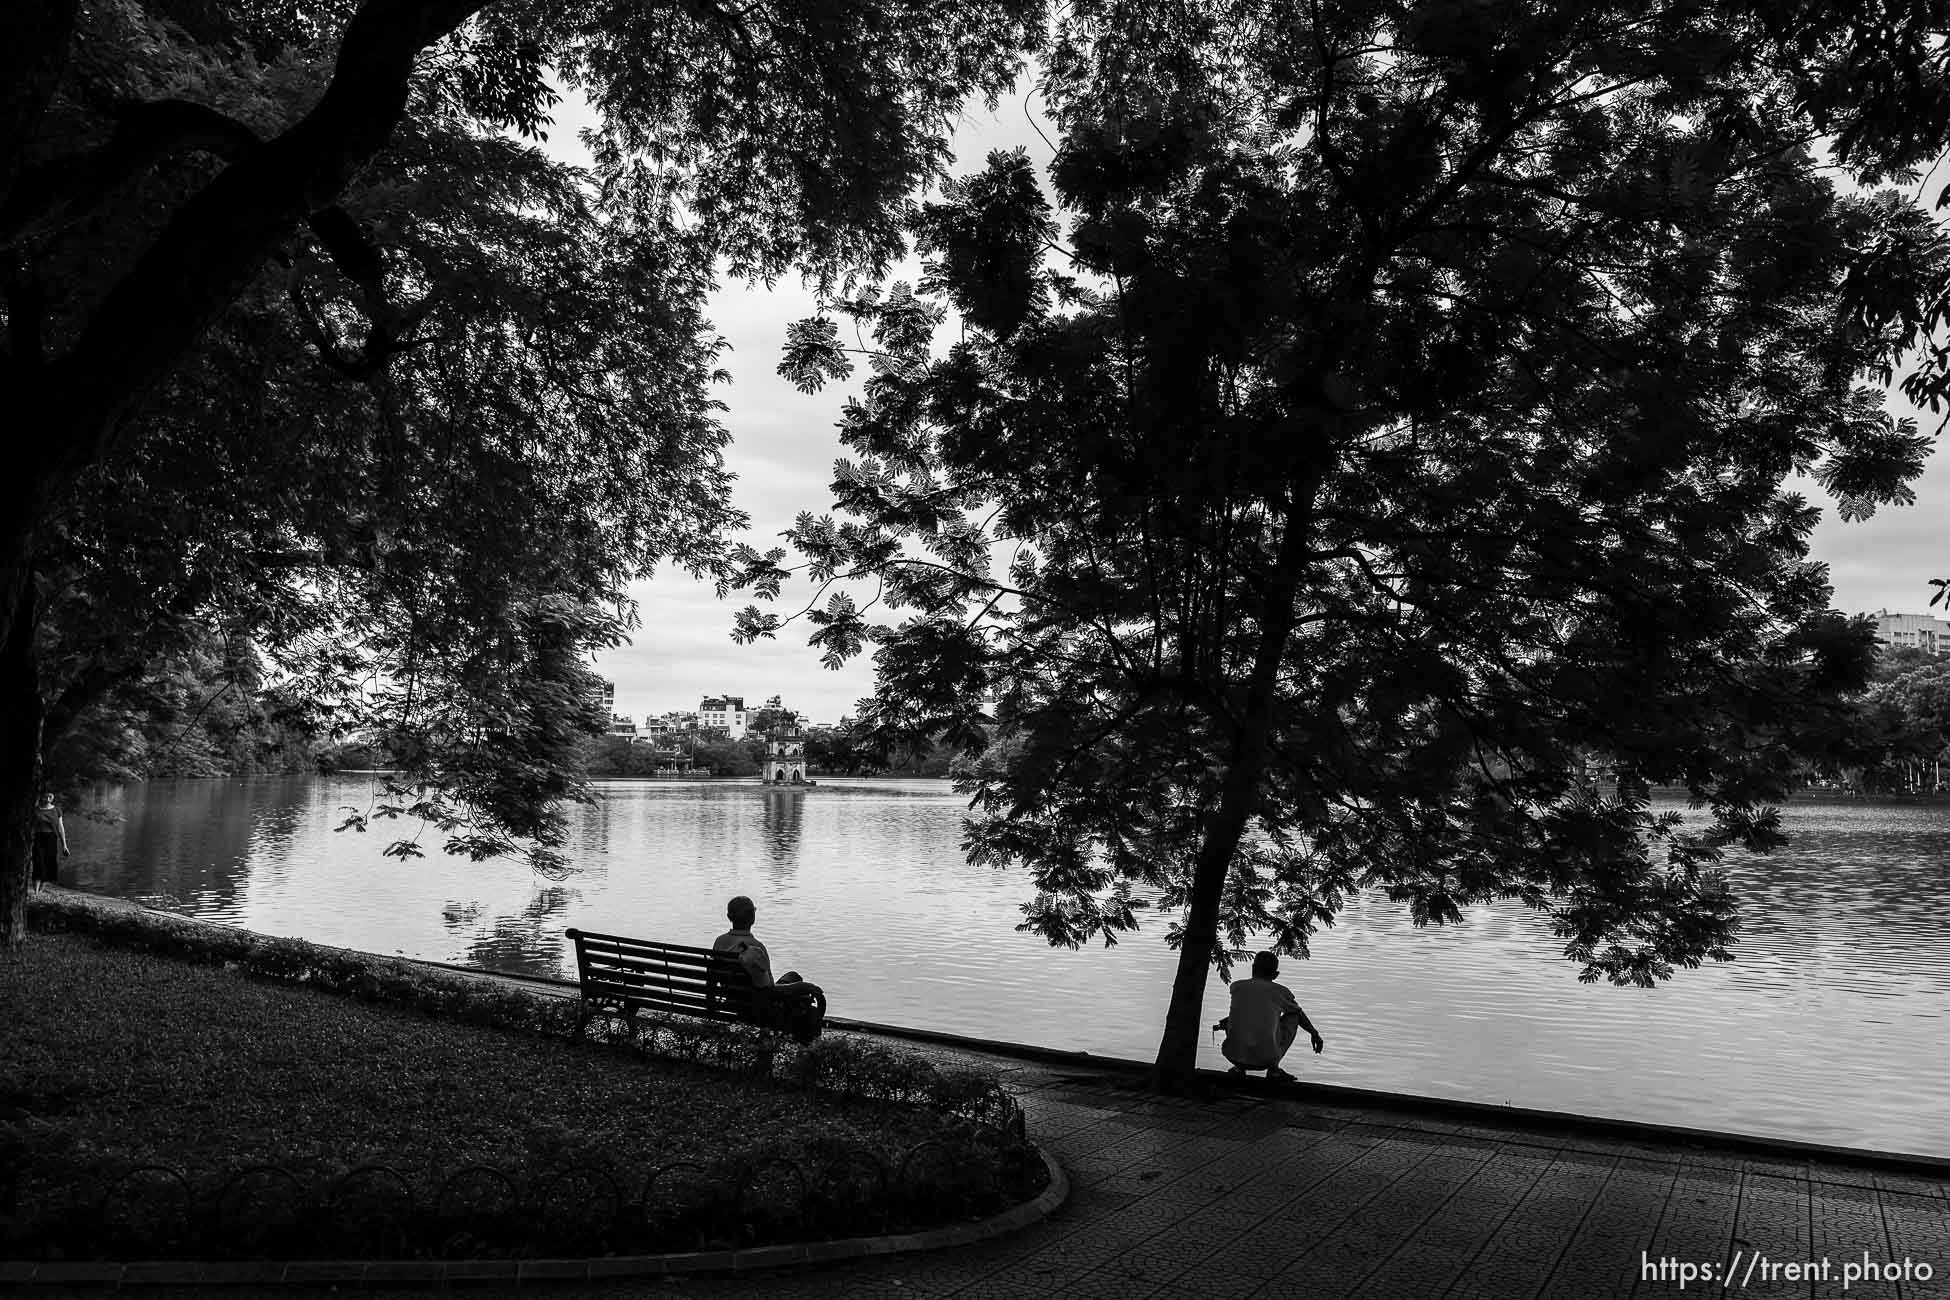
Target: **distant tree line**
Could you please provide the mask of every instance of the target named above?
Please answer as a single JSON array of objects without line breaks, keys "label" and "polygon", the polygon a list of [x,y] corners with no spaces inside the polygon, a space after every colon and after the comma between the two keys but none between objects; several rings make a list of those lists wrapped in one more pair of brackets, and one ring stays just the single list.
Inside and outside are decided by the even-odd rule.
[{"label": "distant tree line", "polygon": [[45,759],[49,788],[66,791],[88,782],[243,775],[316,770],[322,748],[313,718],[285,691],[266,685],[263,657],[248,637],[227,637],[206,629],[188,635],[172,652],[102,685],[82,699],[79,692],[57,695],[49,712],[60,724]]},{"label": "distant tree line", "polygon": [[[267,681],[262,655],[248,639],[202,629],[185,634],[182,648],[82,701],[67,697],[74,716],[65,718],[47,759],[50,784],[67,790],[89,782],[397,768],[400,759],[383,737],[360,736],[335,741],[299,698]],[[1819,753],[1803,765],[1802,786],[1841,789],[1864,795],[1928,792],[1939,788],[1950,760],[1950,656],[1904,647],[1884,647],[1863,690],[1840,697]],[[762,773],[768,732],[779,719],[760,709],[750,734],[736,740],[716,728],[686,728],[655,744],[612,736],[592,737],[585,744],[584,764],[590,777],[653,776],[674,747],[689,755],[699,776],[750,777]],[[839,725],[804,729],[808,768],[814,776],[945,777],[968,765],[944,739],[891,745],[851,716]]]},{"label": "distant tree line", "polygon": [[[272,684],[262,653],[249,638],[206,627],[181,630],[175,649],[111,680],[58,693],[48,707],[56,725],[46,761],[50,788],[67,791],[95,782],[313,772],[399,770],[410,739],[361,730],[338,736],[310,701],[286,685]],[[758,710],[748,735],[735,739],[718,728],[686,727],[654,742],[596,735],[584,741],[582,764],[591,777],[647,776],[668,765],[672,748],[689,755],[699,776],[749,777],[761,774],[767,751],[766,735],[780,722],[780,710]],[[839,725],[803,729],[809,769],[814,775],[948,777],[955,750],[941,740],[887,746],[851,717]]]},{"label": "distant tree line", "polygon": [[1813,766],[1808,774],[1811,784],[1843,787],[1861,794],[1919,793],[1941,790],[1950,764],[1950,657],[1908,647],[1887,647],[1881,652],[1866,690],[1849,701],[1848,742],[1831,761]]},{"label": "distant tree line", "polygon": [[[746,778],[761,775],[767,752],[766,733],[770,725],[764,710],[755,715],[750,733],[735,740],[718,728],[688,728],[671,733],[655,744],[608,735],[590,741],[585,752],[586,773],[591,777],[650,776],[666,765],[673,746],[691,757],[696,774]],[[865,726],[849,718],[837,726],[805,728],[803,732],[808,769],[812,776],[868,777],[872,776],[947,777],[956,752],[943,740],[888,746],[873,736]]]},{"label": "distant tree line", "polygon": [[[183,633],[180,648],[82,698],[80,691],[57,698],[49,709],[60,725],[46,761],[51,787],[67,790],[90,782],[398,768],[400,758],[382,736],[334,739],[302,698],[268,682],[262,654],[248,638],[201,627]],[[1802,765],[1802,786],[1841,789],[1864,795],[1929,792],[1938,788],[1950,763],[1950,657],[1908,647],[1884,647],[1863,690],[1840,696],[1817,754]],[[653,776],[674,747],[689,755],[699,776],[752,777],[763,772],[767,733],[780,721],[775,711],[759,710],[748,735],[735,740],[716,728],[683,728],[655,744],[612,736],[592,737],[585,743],[584,766],[591,777]],[[851,716],[838,725],[803,730],[812,775],[945,777],[968,765],[944,739],[892,744]]]}]

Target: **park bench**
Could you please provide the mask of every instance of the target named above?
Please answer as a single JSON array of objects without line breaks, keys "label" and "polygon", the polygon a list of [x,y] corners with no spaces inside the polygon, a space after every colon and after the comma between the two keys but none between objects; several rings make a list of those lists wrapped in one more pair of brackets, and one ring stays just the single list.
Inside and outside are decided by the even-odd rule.
[{"label": "park bench", "polygon": [[575,947],[581,1006],[574,1034],[578,1041],[594,1016],[614,1016],[633,1021],[639,1011],[689,1016],[712,1021],[746,1023],[789,1034],[800,1042],[810,1042],[821,1033],[825,1003],[771,995],[753,987],[749,975],[735,955],[697,947],[570,929],[565,932]]}]

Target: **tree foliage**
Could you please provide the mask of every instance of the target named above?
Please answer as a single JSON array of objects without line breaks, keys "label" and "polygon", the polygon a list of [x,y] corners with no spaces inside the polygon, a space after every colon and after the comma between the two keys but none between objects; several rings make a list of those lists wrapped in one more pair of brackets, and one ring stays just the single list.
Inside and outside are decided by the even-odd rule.
[{"label": "tree foliage", "polygon": [[1943,761],[1950,757],[1950,657],[1885,651],[1873,683],[1860,703],[1862,729],[1868,733],[1858,764],[1839,773],[1863,793],[1939,791]]},{"label": "tree foliage", "polygon": [[879,756],[864,744],[854,721],[850,716],[836,726],[811,728],[806,732],[805,750],[810,771],[814,776],[826,774],[849,777],[873,775],[880,767]]},{"label": "tree foliage", "polygon": [[[680,234],[666,224],[604,222],[573,170],[430,109],[342,195],[336,219],[376,260],[361,272],[307,249],[253,283],[123,432],[122,458],[83,477],[67,509],[49,519],[39,553],[44,581],[44,692],[57,702],[41,741],[52,746],[102,685],[128,676],[211,624],[256,636],[286,690],[324,735],[380,736],[407,778],[381,815],[415,811],[454,833],[447,847],[479,856],[532,842],[538,866],[559,868],[559,803],[580,793],[563,771],[580,735],[595,727],[585,653],[622,636],[624,586],[660,559],[707,564],[719,532],[733,523],[712,396],[715,343],[700,314],[709,279]],[[412,297],[389,325],[356,324],[366,294]]]},{"label": "tree foliage", "polygon": [[[531,841],[547,857],[561,834],[555,804],[578,793],[566,772],[589,718],[580,656],[628,628],[622,585],[659,560],[708,567],[730,513],[710,386],[718,347],[700,313],[716,267],[769,279],[797,264],[829,282],[896,249],[904,194],[945,158],[947,123],[967,93],[999,90],[1041,23],[1037,5],[991,0],[946,8],[903,0],[660,6],[585,0],[205,0],[24,0],[0,19],[0,399],[34,424],[0,493],[0,686],[7,692],[0,925],[18,938],[27,810],[39,780],[42,709],[127,678],[163,628],[249,631],[330,730],[382,733],[413,775],[400,802],[457,832],[448,847],[479,854]],[[600,109],[594,175],[571,173],[513,138],[547,128],[552,66]],[[46,627],[60,629],[47,681],[36,658]]]},{"label": "tree foliage", "polygon": [[[843,655],[873,643],[880,684],[870,720],[885,735],[942,734],[980,750],[983,699],[993,696],[996,743],[964,774],[971,858],[1028,869],[1036,892],[1022,926],[1061,944],[1115,940],[1156,909],[1182,954],[1158,1061],[1167,1079],[1191,1069],[1206,973],[1253,935],[1298,955],[1355,890],[1380,890],[1422,923],[1455,922],[1474,903],[1509,898],[1541,912],[1584,979],[1643,985],[1731,951],[1738,910],[1716,863],[1724,849],[1778,845],[1777,801],[1871,656],[1867,627],[1834,615],[1807,537],[1820,512],[1783,485],[1812,474],[1850,515],[1906,500],[1930,440],[1885,414],[1874,386],[1936,326],[1929,294],[1949,265],[1929,215],[1895,192],[1839,192],[1815,146],[1872,179],[1901,174],[1942,143],[1911,116],[1943,106],[1938,47],[1913,49],[1903,79],[1849,80],[1877,12],[1671,0],[1507,6],[1356,1],[1291,8],[1243,0],[1221,5],[1071,5],[1042,84],[1061,132],[1046,188],[1023,154],[998,154],[915,217],[934,303],[901,289],[833,302],[872,330],[879,352],[843,418],[835,518],[803,517],[791,538],[817,579],[873,578],[873,600],[825,605],[817,638]],[[851,369],[827,329],[807,326],[792,333],[782,372],[808,390]],[[1684,785],[1706,817],[1652,814],[1652,785]],[[738,635],[772,635],[785,620],[751,608]],[[937,352],[933,326],[950,306],[961,329]]]},{"label": "tree foliage", "polygon": [[197,628],[168,653],[150,656],[140,669],[107,685],[72,722],[64,723],[46,751],[46,781],[50,789],[66,792],[90,782],[314,771],[315,739],[302,704],[265,682],[263,658],[246,638],[226,640]]}]

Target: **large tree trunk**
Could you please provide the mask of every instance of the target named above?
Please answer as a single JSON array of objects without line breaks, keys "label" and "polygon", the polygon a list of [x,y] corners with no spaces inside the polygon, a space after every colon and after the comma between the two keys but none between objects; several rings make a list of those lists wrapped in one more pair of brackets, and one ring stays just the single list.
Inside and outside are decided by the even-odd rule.
[{"label": "large tree trunk", "polygon": [[8,635],[0,645],[0,948],[17,951],[26,934],[25,904],[31,867],[32,820],[40,783],[40,736],[42,712],[35,649],[35,593],[31,578],[22,587],[11,607]]},{"label": "large tree trunk", "polygon": [[1188,1090],[1195,1075],[1197,1052],[1203,1027],[1204,993],[1218,936],[1221,901],[1231,861],[1253,811],[1270,753],[1268,742],[1280,666],[1295,625],[1295,600],[1303,573],[1317,479],[1290,510],[1259,621],[1260,635],[1244,704],[1245,715],[1236,732],[1218,807],[1212,813],[1201,841],[1165,1026],[1149,1083],[1155,1090],[1178,1093]]}]

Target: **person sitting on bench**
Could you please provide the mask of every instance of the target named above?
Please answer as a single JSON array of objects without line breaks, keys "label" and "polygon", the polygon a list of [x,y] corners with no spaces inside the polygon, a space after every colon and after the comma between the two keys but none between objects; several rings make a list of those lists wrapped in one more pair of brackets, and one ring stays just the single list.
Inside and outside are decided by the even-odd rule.
[{"label": "person sitting on bench", "polygon": [[1216,1026],[1227,1033],[1220,1051],[1233,1065],[1228,1073],[1242,1076],[1250,1070],[1264,1069],[1270,1082],[1295,1082],[1293,1077],[1278,1066],[1302,1027],[1309,1032],[1314,1053],[1323,1051],[1324,1041],[1288,988],[1276,982],[1279,971],[1278,956],[1272,951],[1256,953],[1252,965],[1252,978],[1231,983],[1229,1015]]},{"label": "person sitting on bench", "polygon": [[727,916],[732,928],[712,942],[715,951],[732,953],[737,956],[762,1007],[769,1003],[775,1005],[778,1018],[785,1028],[808,1018],[815,1027],[823,1018],[826,1007],[826,997],[819,987],[806,981],[795,971],[789,971],[774,980],[768,950],[751,932],[757,912],[753,900],[743,895],[732,898],[727,905]]}]

